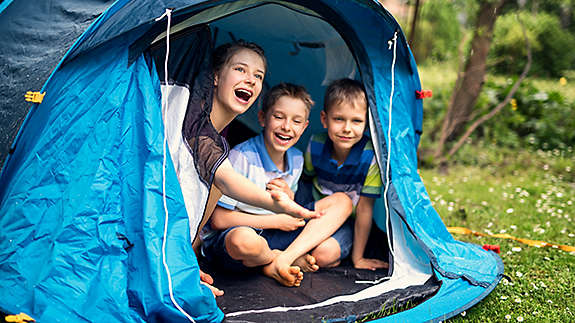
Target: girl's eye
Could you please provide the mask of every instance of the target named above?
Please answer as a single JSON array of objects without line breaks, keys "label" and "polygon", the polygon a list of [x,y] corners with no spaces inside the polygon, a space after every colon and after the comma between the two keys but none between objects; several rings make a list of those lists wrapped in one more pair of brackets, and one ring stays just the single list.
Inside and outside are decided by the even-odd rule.
[{"label": "girl's eye", "polygon": [[292,121],[296,124],[300,124],[303,122],[300,120],[294,120]]},{"label": "girl's eye", "polygon": [[356,123],[363,123],[363,120],[359,119],[354,119],[353,122]]},{"label": "girl's eye", "polygon": [[244,68],[240,66],[241,67],[237,67],[234,69],[240,72],[244,72],[246,70]]},{"label": "girl's eye", "polygon": [[283,117],[279,115],[273,115],[274,118],[279,120],[283,119]]},{"label": "girl's eye", "polygon": [[259,74],[256,74],[255,77],[260,80],[263,80],[264,76],[263,78],[263,75]]}]

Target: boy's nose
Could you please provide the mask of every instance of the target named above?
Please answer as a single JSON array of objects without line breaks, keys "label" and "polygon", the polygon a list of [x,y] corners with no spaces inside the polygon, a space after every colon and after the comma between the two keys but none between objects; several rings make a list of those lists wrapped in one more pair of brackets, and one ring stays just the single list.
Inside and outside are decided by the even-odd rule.
[{"label": "boy's nose", "polygon": [[348,131],[347,132],[351,131],[351,123],[349,122],[345,122],[344,127],[344,131]]}]

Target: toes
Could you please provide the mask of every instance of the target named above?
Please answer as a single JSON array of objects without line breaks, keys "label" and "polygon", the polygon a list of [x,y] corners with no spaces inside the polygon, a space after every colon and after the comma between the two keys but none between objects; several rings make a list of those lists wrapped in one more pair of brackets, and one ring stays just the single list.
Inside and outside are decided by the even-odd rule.
[{"label": "toes", "polygon": [[301,270],[299,266],[290,266],[288,270],[289,274],[294,275],[294,276],[299,274],[303,275],[303,273],[301,273]]},{"label": "toes", "polygon": [[307,254],[306,257],[307,262],[311,265],[312,265],[312,266],[316,264],[316,258],[313,256],[309,254]]}]

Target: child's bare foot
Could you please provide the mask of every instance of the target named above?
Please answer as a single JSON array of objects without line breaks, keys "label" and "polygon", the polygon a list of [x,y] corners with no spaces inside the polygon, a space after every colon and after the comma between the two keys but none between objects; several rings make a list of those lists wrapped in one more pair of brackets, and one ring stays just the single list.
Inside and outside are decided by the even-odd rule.
[{"label": "child's bare foot", "polygon": [[299,258],[294,261],[293,265],[300,267],[303,272],[313,272],[318,271],[319,267],[316,263],[316,258],[309,254],[306,254],[299,257]]},{"label": "child's bare foot", "polygon": [[[303,273],[299,266],[292,266],[281,261],[281,257],[277,256],[270,264],[264,266],[262,270],[265,275],[274,279],[284,286],[293,287],[299,287],[303,278]],[[276,252],[276,250],[273,251]]]},{"label": "child's bare foot", "polygon": [[377,269],[382,269],[389,268],[389,264],[387,262],[377,259],[360,258],[360,259],[355,260],[353,261],[355,269],[366,269],[374,271]]}]

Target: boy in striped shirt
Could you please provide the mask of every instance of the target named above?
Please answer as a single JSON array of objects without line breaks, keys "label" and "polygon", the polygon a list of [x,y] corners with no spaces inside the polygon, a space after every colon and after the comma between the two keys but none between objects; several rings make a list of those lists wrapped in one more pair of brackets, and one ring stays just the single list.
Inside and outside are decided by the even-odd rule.
[{"label": "boy in striped shirt", "polygon": [[[336,193],[311,205],[322,215],[307,221],[285,214],[273,214],[266,210],[234,200],[226,196],[222,197],[212,215],[209,225],[210,232],[203,238],[202,252],[210,262],[221,268],[233,271],[243,271],[249,268],[260,268],[264,274],[287,286],[299,286],[303,277],[303,272],[316,271],[322,263],[334,263],[332,246],[324,243],[328,238],[351,235],[351,230],[347,233],[338,230],[348,217],[352,209],[352,202],[344,193]],[[229,159],[235,171],[245,176],[258,186],[273,191],[281,191],[293,199],[299,178],[303,170],[303,153],[294,147],[307,126],[309,113],[313,102],[304,87],[286,83],[282,83],[273,87],[264,98],[262,109],[258,115],[260,123],[264,129],[261,134],[238,145],[230,152]]]},{"label": "boy in striped shirt", "polygon": [[[380,268],[387,268],[388,264],[382,260],[364,258],[364,253],[372,223],[373,207],[375,199],[380,196],[382,183],[371,140],[364,133],[367,121],[367,101],[364,89],[361,83],[350,79],[342,79],[332,82],[326,91],[324,102],[324,109],[321,113],[321,120],[323,127],[327,129],[327,133],[315,134],[310,141],[305,155],[304,178],[312,180],[311,195],[315,201],[338,192],[345,192],[352,200],[355,217],[352,252],[352,261],[355,268],[374,270]],[[343,250],[347,246],[339,246]]]}]

